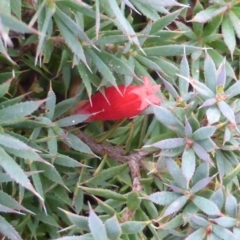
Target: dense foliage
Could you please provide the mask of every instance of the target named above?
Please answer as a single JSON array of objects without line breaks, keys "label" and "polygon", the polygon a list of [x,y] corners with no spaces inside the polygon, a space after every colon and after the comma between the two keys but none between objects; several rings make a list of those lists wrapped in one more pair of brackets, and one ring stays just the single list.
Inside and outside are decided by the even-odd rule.
[{"label": "dense foliage", "polygon": [[[80,240],[132,239],[199,240],[240,239],[239,183],[240,161],[239,147],[240,119],[240,89],[239,72],[240,4],[238,0],[201,0],[164,1],[150,0],[0,0],[0,183],[0,231],[3,237],[14,240],[39,239]],[[153,85],[161,84],[161,91],[157,92],[161,105],[152,105],[135,118],[112,121],[99,121],[85,122],[89,114],[74,115],[71,110],[82,100],[87,100],[97,91],[104,92],[105,87],[122,85],[142,85],[141,76],[146,76]]]}]

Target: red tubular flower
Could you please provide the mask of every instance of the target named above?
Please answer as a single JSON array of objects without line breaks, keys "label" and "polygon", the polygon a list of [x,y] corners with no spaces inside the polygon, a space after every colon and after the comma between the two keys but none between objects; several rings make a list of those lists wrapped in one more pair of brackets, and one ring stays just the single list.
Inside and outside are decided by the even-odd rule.
[{"label": "red tubular flower", "polygon": [[106,120],[118,120],[126,118],[131,118],[139,114],[146,108],[152,104],[160,105],[160,98],[154,94],[160,89],[160,85],[152,85],[149,79],[145,75],[143,78],[144,84],[139,86],[137,85],[131,85],[127,87],[124,85],[119,85],[117,90],[114,86],[105,88],[104,95],[100,92],[98,92],[91,97],[92,106],[90,101],[86,101],[76,107],[73,112],[75,114],[90,114],[97,113],[91,116],[87,121]]}]

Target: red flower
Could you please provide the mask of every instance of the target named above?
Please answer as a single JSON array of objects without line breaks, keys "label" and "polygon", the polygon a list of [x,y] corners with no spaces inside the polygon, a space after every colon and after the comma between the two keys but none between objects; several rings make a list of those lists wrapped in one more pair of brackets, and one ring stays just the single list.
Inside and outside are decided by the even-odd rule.
[{"label": "red flower", "polygon": [[90,114],[97,113],[90,117],[87,121],[104,120],[118,120],[126,118],[131,118],[139,114],[146,108],[152,104],[160,105],[160,98],[154,94],[160,89],[160,85],[152,85],[149,79],[145,75],[143,78],[144,84],[139,86],[137,85],[131,85],[127,87],[124,85],[119,85],[117,89],[112,86],[105,89],[104,94],[98,92],[91,97],[91,101],[85,101],[84,103],[80,103],[73,111],[74,114]]}]

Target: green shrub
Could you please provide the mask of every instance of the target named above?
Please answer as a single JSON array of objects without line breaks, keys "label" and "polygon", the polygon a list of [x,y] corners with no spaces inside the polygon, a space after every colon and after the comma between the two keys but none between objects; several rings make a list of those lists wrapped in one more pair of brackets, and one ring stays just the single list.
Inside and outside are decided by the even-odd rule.
[{"label": "green shrub", "polygon": [[[0,7],[0,176],[0,232],[10,240],[32,239],[87,240],[142,239],[188,240],[203,239],[240,239],[239,217],[239,177],[240,167],[239,144],[240,102],[238,98],[240,93],[239,70],[240,6],[239,1],[216,0],[212,1],[189,1],[123,0],[97,0],[93,1],[63,0],[9,0],[0,0]],[[100,121],[84,122],[89,118],[88,114],[73,115],[73,109],[80,101],[88,99],[98,90],[103,92],[105,87],[122,85],[141,85],[140,76],[146,76],[153,84],[161,84],[161,91],[157,93],[162,105],[152,105],[135,118],[112,121]]]}]

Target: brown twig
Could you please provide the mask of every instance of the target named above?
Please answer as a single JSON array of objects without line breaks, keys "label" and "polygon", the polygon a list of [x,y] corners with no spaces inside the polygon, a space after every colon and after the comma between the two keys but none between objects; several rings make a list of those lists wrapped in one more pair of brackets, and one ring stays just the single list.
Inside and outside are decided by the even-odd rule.
[{"label": "brown twig", "polygon": [[142,191],[141,190],[141,185],[139,181],[141,174],[140,176],[141,161],[146,157],[152,154],[151,152],[143,150],[136,151],[128,154],[126,155],[124,151],[121,147],[115,146],[109,144],[103,143],[97,143],[94,138],[86,135],[80,130],[75,131],[75,135],[79,137],[82,141],[88,145],[95,154],[102,156],[106,155],[106,154],[111,158],[121,163],[128,163],[131,174],[131,175],[133,182],[133,191],[138,192]]}]

